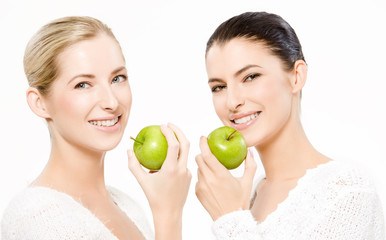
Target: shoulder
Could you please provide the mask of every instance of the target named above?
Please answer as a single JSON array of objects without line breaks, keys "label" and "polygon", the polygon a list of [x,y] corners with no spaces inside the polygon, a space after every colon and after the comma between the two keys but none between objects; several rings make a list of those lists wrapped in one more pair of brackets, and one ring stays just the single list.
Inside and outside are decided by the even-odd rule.
[{"label": "shoulder", "polygon": [[83,207],[70,196],[52,189],[44,187],[29,187],[21,192],[10,202],[3,215],[1,225],[1,233],[2,239],[78,239],[87,234],[91,238],[95,236],[102,236],[108,240],[111,234],[104,228],[102,223],[95,218],[87,209]]},{"label": "shoulder", "polygon": [[25,221],[33,219],[35,224],[39,222],[39,220],[54,218],[56,214],[61,214],[67,212],[72,212],[74,205],[74,200],[69,196],[65,194],[49,188],[43,187],[28,187],[15,196],[12,200],[8,205],[4,212],[3,216],[2,223],[10,221],[9,223],[21,221]]},{"label": "shoulder", "polygon": [[334,224],[345,226],[339,229],[334,229],[334,233],[339,233],[343,230],[345,234],[352,234],[352,236],[359,236],[358,233],[365,235],[360,239],[380,239],[374,236],[382,235],[384,231],[384,220],[382,206],[376,191],[372,178],[368,172],[355,163],[349,163],[335,161],[325,168],[320,170],[320,175],[326,178],[325,182],[321,181],[319,190],[321,194],[318,194],[319,206],[322,206],[323,211],[318,214],[320,219],[327,224],[331,224],[333,219]]},{"label": "shoulder", "polygon": [[51,190],[47,188],[41,187],[28,187],[14,197],[5,210],[3,218],[8,217],[14,217],[28,215],[44,209],[49,209],[49,205],[50,206],[57,204],[61,201],[61,198],[57,195],[56,191]]},{"label": "shoulder", "polygon": [[315,176],[322,184],[325,183],[330,187],[336,188],[338,190],[361,191],[375,191],[374,185],[370,176],[364,169],[361,169],[358,165],[342,161],[334,160],[330,162],[322,165],[318,167],[318,170]]},{"label": "shoulder", "polygon": [[294,203],[296,205],[301,204],[310,208],[325,209],[329,209],[337,204],[342,204],[349,201],[350,199],[355,198],[355,201],[351,201],[352,204],[360,204],[365,201],[368,201],[376,203],[377,195],[375,189],[375,187],[367,173],[353,164],[336,160],[320,165],[315,168],[307,170],[306,175],[299,179],[297,187],[291,191],[289,195],[296,200]]},{"label": "shoulder", "polygon": [[59,218],[65,210],[66,201],[63,201],[62,196],[59,195],[54,191],[47,188],[39,187],[28,187],[14,197],[12,201],[8,205],[3,214],[1,223],[2,235],[3,239],[15,239],[12,237],[19,236],[16,238],[28,238],[28,235],[32,234],[37,234],[36,237],[42,234],[38,232],[43,230]]},{"label": "shoulder", "polygon": [[366,170],[353,163],[349,163],[341,161],[334,161],[320,166],[313,172],[311,172],[306,184],[307,186],[308,195],[317,201],[319,205],[328,208],[335,208],[339,206],[346,206],[347,209],[359,208],[368,211],[382,213],[379,198],[374,184],[372,178]]}]

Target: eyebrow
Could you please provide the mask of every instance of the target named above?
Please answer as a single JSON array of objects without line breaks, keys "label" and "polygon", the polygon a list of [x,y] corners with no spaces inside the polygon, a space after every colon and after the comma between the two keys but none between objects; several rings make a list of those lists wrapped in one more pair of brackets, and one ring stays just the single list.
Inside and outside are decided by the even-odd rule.
[{"label": "eyebrow", "polygon": [[[249,64],[251,65],[247,65],[239,70],[235,73],[234,74],[235,79],[237,77],[244,72],[249,69],[255,67],[262,68],[261,66],[253,64]],[[225,82],[221,79],[217,78],[212,78],[208,80],[208,83],[215,82]]]},{"label": "eyebrow", "polygon": [[208,80],[208,83],[217,82],[225,82],[223,80],[216,78],[212,78]]},{"label": "eyebrow", "polygon": [[[74,80],[77,78],[95,78],[95,75],[91,74],[79,74],[77,75],[72,78],[71,79],[68,83],[69,84]],[[110,75],[114,75],[123,70],[127,68],[124,66],[122,66],[112,71]]]},{"label": "eyebrow", "polygon": [[112,71],[111,75],[114,75],[121,71],[126,69],[126,67],[124,66],[120,66],[122,67],[119,67],[113,71]]},{"label": "eyebrow", "polygon": [[80,74],[78,75],[77,75],[71,78],[70,81],[66,84],[68,85],[73,81],[78,78],[95,78],[95,75],[89,74]]},{"label": "eyebrow", "polygon": [[243,73],[245,71],[251,68],[255,67],[262,68],[261,66],[253,64],[249,64],[251,65],[248,65],[244,67],[237,71],[234,75],[234,77],[236,77]]}]

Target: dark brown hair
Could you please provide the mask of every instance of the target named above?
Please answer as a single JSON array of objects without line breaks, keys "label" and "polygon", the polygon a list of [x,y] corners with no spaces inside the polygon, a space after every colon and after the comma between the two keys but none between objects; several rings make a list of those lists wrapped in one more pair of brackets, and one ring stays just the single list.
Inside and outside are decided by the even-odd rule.
[{"label": "dark brown hair", "polygon": [[301,45],[297,36],[293,28],[281,17],[277,15],[264,12],[247,12],[236,16],[235,16],[224,22],[217,28],[207,42],[206,53],[207,53],[214,43],[222,45],[235,38],[245,38],[249,40],[261,42],[267,46],[267,48],[271,50],[272,54],[278,57],[282,60],[284,68],[289,71],[293,69],[294,64],[297,60],[301,60],[305,61],[303,54]]}]

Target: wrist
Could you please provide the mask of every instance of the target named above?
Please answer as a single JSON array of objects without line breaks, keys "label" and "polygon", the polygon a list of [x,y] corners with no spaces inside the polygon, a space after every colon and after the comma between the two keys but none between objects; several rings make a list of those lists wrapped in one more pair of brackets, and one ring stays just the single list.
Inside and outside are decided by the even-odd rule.
[{"label": "wrist", "polygon": [[154,223],[160,224],[175,223],[182,222],[182,211],[152,211],[153,215]]},{"label": "wrist", "polygon": [[178,239],[182,239],[182,213],[176,212],[171,212],[167,213],[157,213],[153,215],[155,234],[156,239],[159,240],[164,239],[171,240]]}]

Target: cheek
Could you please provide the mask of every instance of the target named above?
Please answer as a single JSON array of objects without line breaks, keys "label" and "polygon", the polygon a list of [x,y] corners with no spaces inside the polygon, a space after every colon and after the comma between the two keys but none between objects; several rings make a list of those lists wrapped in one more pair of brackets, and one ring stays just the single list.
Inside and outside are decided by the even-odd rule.
[{"label": "cheek", "polygon": [[129,85],[125,86],[127,87],[122,87],[118,88],[115,90],[115,94],[117,97],[119,102],[126,108],[130,110],[131,109],[132,101],[132,97],[131,90]]},{"label": "cheek", "polygon": [[258,90],[259,92],[257,95],[261,96],[261,98],[265,103],[265,105],[274,107],[270,110],[279,110],[283,108],[283,107],[287,107],[291,102],[290,100],[291,96],[291,91],[285,81],[285,80],[280,79],[276,78],[277,79],[266,79],[268,80],[263,82],[263,83]]},{"label": "cheek", "polygon": [[291,113],[292,108],[291,107],[291,102],[292,96],[290,91],[286,85],[281,83],[275,82],[277,83],[269,83],[269,87],[270,91],[266,91],[264,96],[266,101],[266,113],[269,120],[271,126],[278,129],[289,120]]},{"label": "cheek", "polygon": [[79,116],[79,114],[84,114],[88,112],[88,104],[89,106],[91,101],[89,98],[74,96],[75,95],[70,95],[68,96],[63,96],[58,98],[58,104],[56,104],[58,113],[63,116],[65,115],[70,116]]},{"label": "cheek", "polygon": [[212,97],[213,105],[215,109],[215,111],[219,118],[221,119],[227,116],[226,101],[225,94],[221,93],[217,93],[219,94],[214,94]]}]

